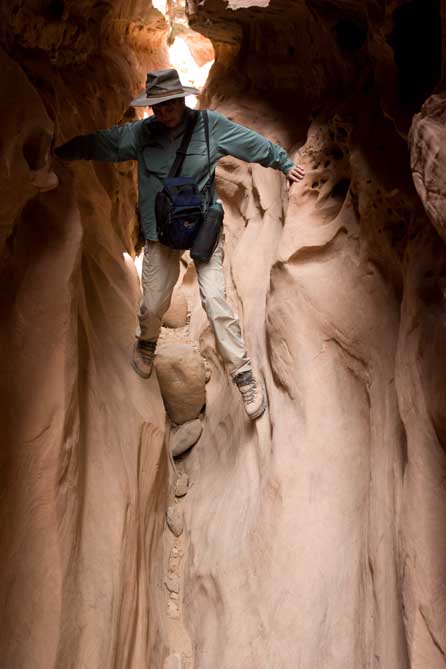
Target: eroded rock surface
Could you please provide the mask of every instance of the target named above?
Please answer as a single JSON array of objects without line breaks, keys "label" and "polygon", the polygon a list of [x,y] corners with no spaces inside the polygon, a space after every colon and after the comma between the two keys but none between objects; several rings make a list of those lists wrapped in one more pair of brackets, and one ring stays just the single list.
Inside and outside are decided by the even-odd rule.
[{"label": "eroded rock surface", "polygon": [[432,223],[443,240],[446,238],[446,178],[444,172],[444,168],[446,164],[446,94],[442,93],[431,97],[423,106],[420,113],[414,117],[410,133],[411,163],[416,188]]},{"label": "eroded rock surface", "polygon": [[[228,293],[242,315],[247,345],[266,382],[270,419],[250,426],[213,350],[213,339],[204,320],[193,310],[191,328],[201,335],[201,347],[214,368],[207,390],[206,423],[202,437],[191,453],[188,468],[194,483],[185,500],[191,547],[185,583],[187,626],[196,642],[197,666],[330,669],[373,666],[403,668],[444,667],[445,543],[445,392],[445,267],[443,197],[446,163],[441,150],[444,127],[444,97],[441,92],[419,107],[440,81],[444,59],[438,42],[423,51],[422,62],[432,58],[429,70],[414,65],[409,45],[418,29],[420,42],[439,36],[440,4],[407,3],[315,2],[231,2],[232,14],[224,11],[223,3],[210,0],[204,3],[189,2],[192,25],[215,39],[217,59],[206,93],[208,104],[284,144],[307,169],[305,181],[286,194],[284,179],[278,174],[226,158],[216,180],[226,211],[226,250]],[[407,133],[414,117],[410,138],[416,193],[411,172]],[[436,17],[435,30],[425,33],[423,26]]]},{"label": "eroded rock surface", "polygon": [[184,293],[181,289],[176,289],[173,294],[171,304],[163,319],[163,326],[173,329],[184,327],[187,323],[188,313],[188,305],[186,297]]},{"label": "eroded rock surface", "polygon": [[[67,164],[49,162],[50,144],[121,121],[127,112],[128,102],[141,86],[141,70],[166,63],[166,26],[163,17],[145,3],[95,3],[88,0],[80,2],[3,2],[0,11],[0,66],[2,74],[0,185],[1,322],[0,347],[2,352],[0,386],[2,448],[0,466],[0,566],[0,653],[2,667],[27,669],[161,666],[168,651],[158,633],[160,623],[159,602],[147,586],[161,569],[151,557],[151,546],[160,546],[167,500],[167,466],[164,446],[165,412],[155,379],[144,383],[129,367],[137,302],[135,279],[123,260],[123,250],[132,251],[135,234],[135,185],[132,165]],[[128,45],[137,23],[147,39]]]},{"label": "eroded rock surface", "polygon": [[190,344],[178,342],[179,343],[165,343],[158,346],[155,362],[155,366],[160,385],[161,393],[170,419],[177,424],[182,424],[197,418],[205,402],[205,372],[203,360],[200,355]]},{"label": "eroded rock surface", "polygon": [[[135,273],[121,255],[136,242],[135,177],[132,164],[50,164],[51,142],[134,118],[127,102],[141,87],[147,69],[167,65],[166,40],[171,25],[148,2],[13,2],[0,8],[0,62],[8,102],[1,107],[0,206],[2,361],[0,400],[2,408],[0,646],[1,663],[11,669],[184,667],[188,669],[338,669],[372,667],[386,669],[442,669],[445,665],[445,475],[446,412],[444,363],[446,348],[444,218],[445,53],[440,36],[445,6],[435,1],[188,0],[191,24],[214,41],[216,60],[202,102],[280,142],[307,170],[305,181],[287,192],[284,175],[226,157],[217,174],[217,189],[225,205],[227,293],[240,315],[248,349],[268,391],[269,411],[255,424],[248,423],[237,391],[224,371],[199,301],[193,265],[186,262],[180,283],[191,309],[190,335],[199,343],[208,368],[190,343],[164,339],[175,353],[164,362],[160,346],[157,374],[172,421],[183,424],[171,434],[172,455],[191,451],[169,465],[165,441],[165,413],[157,378],[141,381],[128,366],[139,294]],[[207,42],[196,39],[196,55],[206,65],[211,55]]]},{"label": "eroded rock surface", "polygon": [[167,510],[166,517],[166,521],[169,528],[175,537],[179,537],[183,531],[184,525],[182,512],[180,511],[179,507],[175,506],[170,506]]}]

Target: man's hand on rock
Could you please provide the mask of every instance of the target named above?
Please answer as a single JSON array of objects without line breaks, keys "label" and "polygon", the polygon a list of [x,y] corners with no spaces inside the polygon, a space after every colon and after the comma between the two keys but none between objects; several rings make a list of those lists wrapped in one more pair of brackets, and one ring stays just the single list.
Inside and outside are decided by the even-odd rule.
[{"label": "man's hand on rock", "polygon": [[294,183],[298,183],[303,179],[305,175],[305,171],[303,167],[299,165],[295,165],[287,172],[288,187],[291,187]]},{"label": "man's hand on rock", "polygon": [[53,160],[53,137],[49,135],[43,138],[42,143],[46,143],[48,145],[45,151],[43,147],[44,154],[41,158],[39,167],[35,168],[30,168],[31,180],[32,185],[41,192],[46,192],[57,188],[59,184],[59,180],[57,175],[54,171]]}]

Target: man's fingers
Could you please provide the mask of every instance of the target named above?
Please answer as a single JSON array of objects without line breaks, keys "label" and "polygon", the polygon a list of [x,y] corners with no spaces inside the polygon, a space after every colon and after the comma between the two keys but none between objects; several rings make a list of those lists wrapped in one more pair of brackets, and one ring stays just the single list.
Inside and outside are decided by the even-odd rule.
[{"label": "man's fingers", "polygon": [[298,165],[296,165],[288,172],[287,176],[290,181],[295,183],[300,181],[304,178],[305,174],[305,171],[303,167]]}]

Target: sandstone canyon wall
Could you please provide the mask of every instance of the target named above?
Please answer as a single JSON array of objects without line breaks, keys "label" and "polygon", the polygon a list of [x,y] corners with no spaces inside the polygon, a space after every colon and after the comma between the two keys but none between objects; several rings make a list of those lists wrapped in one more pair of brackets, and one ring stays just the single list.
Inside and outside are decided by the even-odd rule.
[{"label": "sandstone canyon wall", "polygon": [[[191,26],[214,41],[216,60],[201,102],[281,143],[306,169],[306,179],[288,192],[283,175],[226,157],[217,174],[218,192],[225,203],[227,295],[240,314],[247,346],[268,394],[269,412],[253,425],[246,420],[239,398],[224,371],[198,300],[193,267],[185,264],[180,286],[192,312],[187,336],[198,344],[210,370],[202,435],[194,448],[173,462],[162,448],[171,435],[157,380],[140,381],[128,367],[139,287],[121,253],[133,251],[135,182],[131,165],[48,163],[49,144],[130,118],[128,101],[142,83],[146,69],[167,64],[165,19],[146,2],[35,2],[2,8],[2,67],[5,96],[1,112],[2,374],[1,547],[1,665],[15,669],[56,667],[65,669],[195,667],[202,669],[378,669],[439,669],[445,666],[445,332],[445,93],[444,8],[440,2],[415,0],[211,0],[187,2]],[[171,493],[178,473],[190,480],[187,495]],[[175,539],[163,520],[168,506],[177,513],[168,523],[179,536]],[[166,610],[165,573],[172,597]]]},{"label": "sandstone canyon wall", "polygon": [[92,3],[88,2],[14,2],[2,5],[1,205],[1,354],[2,455],[1,464],[1,600],[0,665],[5,668],[144,667],[158,635],[157,610],[150,602],[153,565],[151,555],[163,529],[166,465],[163,455],[164,410],[155,379],[143,384],[128,365],[139,289],[123,258],[123,250],[131,251],[135,216],[135,188],[132,164],[55,164],[59,186],[52,190],[56,178],[47,155],[51,142],[60,143],[72,136],[120,122],[148,67],[167,64],[165,19],[145,2]]},{"label": "sandstone canyon wall", "polygon": [[[191,25],[216,41],[216,61],[207,89],[206,102],[288,146],[308,172],[303,184],[292,187],[286,205],[284,180],[278,175],[228,159],[220,171],[219,186],[227,211],[226,228],[231,294],[242,316],[249,349],[265,380],[269,401],[269,418],[247,426],[236,398],[229,405],[220,401],[223,374],[209,384],[205,433],[189,465],[195,485],[186,499],[191,549],[185,584],[187,624],[196,643],[197,666],[341,668],[350,667],[445,667],[445,494],[444,485],[445,411],[444,190],[445,80],[441,5],[415,2],[308,2],[231,2],[232,14],[222,2],[191,3]],[[203,345],[213,347],[206,331]],[[425,208],[417,197],[412,176]]]}]

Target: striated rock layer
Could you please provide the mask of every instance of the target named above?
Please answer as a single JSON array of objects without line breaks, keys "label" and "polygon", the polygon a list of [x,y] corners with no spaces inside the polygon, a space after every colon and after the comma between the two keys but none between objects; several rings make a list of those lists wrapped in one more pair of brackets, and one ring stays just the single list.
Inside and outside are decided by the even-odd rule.
[{"label": "striated rock layer", "polygon": [[[129,365],[139,287],[132,267],[123,260],[124,249],[132,254],[136,238],[134,170],[130,164],[51,164],[51,143],[133,118],[127,102],[140,87],[147,69],[167,65],[168,22],[147,2],[14,1],[0,8],[0,58],[5,92],[1,108],[0,205],[2,408],[0,563],[0,655],[4,666],[13,669],[73,668],[328,669],[439,669],[445,666],[445,475],[446,410],[444,389],[445,329],[444,174],[445,54],[441,47],[444,6],[435,0],[188,0],[190,25],[213,40],[216,58],[202,102],[280,142],[307,169],[306,179],[287,192],[284,175],[226,158],[217,174],[217,188],[225,204],[226,264],[229,299],[237,308],[254,365],[265,384],[270,409],[251,425],[215,350],[215,343],[200,306],[193,266],[184,261],[181,293],[187,302],[177,323],[198,341],[208,365],[197,362],[192,409],[173,419],[184,424],[165,435],[166,415],[157,379],[139,380]],[[167,366],[165,404],[182,379]],[[162,448],[166,440],[180,457],[175,465]]]},{"label": "striated rock layer", "polygon": [[152,585],[160,566],[152,557],[163,530],[167,491],[167,466],[163,451],[165,414],[156,379],[144,383],[129,366],[139,288],[123,259],[123,250],[132,250],[135,225],[135,185],[132,165],[50,164],[50,144],[121,121],[146,69],[166,64],[166,23],[162,15],[143,2],[96,3],[86,0],[79,2],[13,2],[2,5],[0,66],[2,70],[0,208],[2,360],[0,390],[2,446],[0,470],[0,571],[0,664],[10,669],[87,668],[160,666],[165,652],[162,639],[161,599]]},{"label": "striated rock layer", "polygon": [[[253,426],[247,423],[238,397],[222,370],[204,320],[194,311],[192,324],[214,369],[207,389],[207,416],[203,435],[186,464],[192,483],[185,505],[189,547],[185,587],[185,622],[196,645],[196,667],[341,669],[359,667],[438,669],[445,666],[445,384],[446,328],[444,222],[444,188],[446,165],[442,151],[445,105],[444,94],[438,93],[416,112],[435,86],[443,89],[440,4],[411,2],[233,2],[209,1],[189,3],[191,25],[215,40],[216,60],[206,91],[206,103],[284,144],[308,171],[304,182],[286,194],[284,177],[270,171],[226,158],[218,175],[218,190],[225,203],[228,292],[242,317],[247,346],[268,390],[269,412]],[[419,42],[419,64],[408,45]],[[407,135],[413,117],[409,146]]]}]

